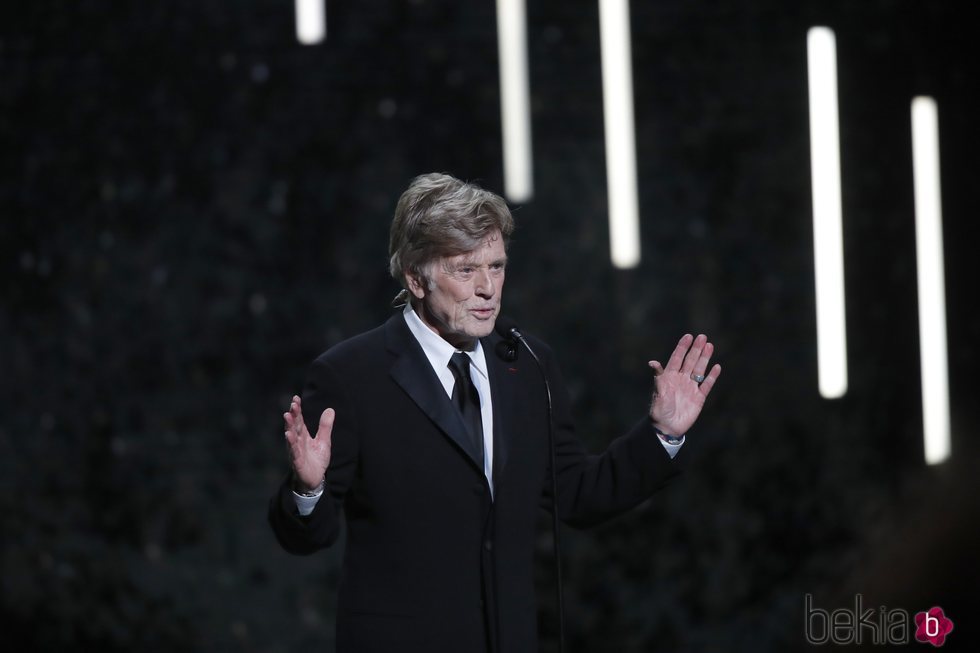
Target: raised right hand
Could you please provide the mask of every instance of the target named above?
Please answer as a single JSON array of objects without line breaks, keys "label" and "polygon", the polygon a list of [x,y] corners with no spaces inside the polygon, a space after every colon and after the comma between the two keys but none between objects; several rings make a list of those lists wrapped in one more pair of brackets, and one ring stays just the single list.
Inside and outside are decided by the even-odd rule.
[{"label": "raised right hand", "polygon": [[320,417],[316,437],[311,437],[303,419],[300,397],[294,395],[288,411],[283,415],[285,424],[285,436],[295,479],[299,489],[315,490],[324,478],[325,473],[330,461],[331,451],[331,435],[336,412],[331,408],[324,409]]}]

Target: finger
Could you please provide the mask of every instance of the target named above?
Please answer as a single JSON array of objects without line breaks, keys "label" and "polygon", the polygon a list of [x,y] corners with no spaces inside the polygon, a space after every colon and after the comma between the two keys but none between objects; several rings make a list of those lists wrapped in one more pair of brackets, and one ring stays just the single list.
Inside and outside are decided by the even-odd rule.
[{"label": "finger", "polygon": [[650,360],[652,361],[648,361],[648,365],[654,372],[655,377],[660,375],[664,373],[664,369],[660,362],[655,360]]},{"label": "finger", "polygon": [[297,419],[290,411],[283,414],[285,426],[285,437],[290,444],[294,444],[300,437],[303,433],[304,425],[301,419]]},{"label": "finger", "polygon": [[329,443],[335,418],[335,411],[331,408],[326,408],[321,414],[317,432],[315,437],[319,440],[322,436],[325,441]]},{"label": "finger", "polygon": [[709,394],[721,372],[721,368],[720,364],[715,364],[705,379],[700,385],[700,390],[705,397]]},{"label": "finger", "polygon": [[713,344],[709,342],[706,342],[698,360],[694,367],[692,374],[694,377],[699,375],[704,376],[714,348]]},{"label": "finger", "polygon": [[671,355],[666,366],[665,370],[676,371],[680,370],[684,357],[691,345],[694,337],[690,334],[685,334],[679,341]]},{"label": "finger", "polygon": [[707,337],[703,334],[699,334],[695,339],[691,347],[687,353],[680,371],[686,375],[692,374],[695,366],[701,355],[703,349],[707,341]]},{"label": "finger", "polygon": [[303,418],[301,402],[301,398],[295,395],[290,405],[290,414],[292,415],[294,424],[298,432],[306,425]]},{"label": "finger", "polygon": [[295,411],[293,403],[290,408],[284,415],[284,422],[285,420],[287,430],[295,436],[299,435],[299,427],[302,422],[301,417],[298,417]]}]

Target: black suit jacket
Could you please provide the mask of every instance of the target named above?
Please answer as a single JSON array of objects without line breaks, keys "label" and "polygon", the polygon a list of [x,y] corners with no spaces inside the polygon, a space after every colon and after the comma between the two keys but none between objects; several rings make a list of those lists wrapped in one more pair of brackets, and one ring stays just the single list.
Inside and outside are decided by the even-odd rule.
[{"label": "black suit jacket", "polygon": [[[287,478],[270,503],[269,519],[280,544],[291,553],[308,554],[334,543],[339,534],[342,508],[348,530],[338,601],[337,646],[338,652],[517,653],[537,651],[536,603],[533,585],[533,548],[539,506],[549,504],[548,420],[544,382],[527,352],[511,363],[494,354],[500,338],[495,333],[481,340],[486,355],[494,414],[493,497],[482,469],[467,451],[463,423],[400,313],[380,327],[336,345],[312,362],[303,396],[304,419],[315,434],[320,413],[328,406],[337,410],[326,492],[310,516],[299,517]],[[553,392],[560,517],[574,526],[590,526],[640,503],[678,471],[683,452],[671,461],[645,416],[629,433],[613,441],[601,456],[590,456],[573,434],[568,397],[549,347],[531,338],[548,371]]]}]

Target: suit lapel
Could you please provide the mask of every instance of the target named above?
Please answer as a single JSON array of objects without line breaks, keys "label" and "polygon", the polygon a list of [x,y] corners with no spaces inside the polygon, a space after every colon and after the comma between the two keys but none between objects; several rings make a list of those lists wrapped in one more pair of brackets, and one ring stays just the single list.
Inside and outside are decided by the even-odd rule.
[{"label": "suit lapel", "polygon": [[[397,356],[389,372],[395,381],[439,428],[442,432],[462,450],[482,474],[482,464],[477,462],[482,456],[478,456],[472,449],[472,444],[459,412],[455,409],[420,346],[405,324],[404,317],[399,313],[391,317],[386,324],[386,343],[389,350]],[[495,397],[494,396],[495,418],[497,414]]]},{"label": "suit lapel", "polygon": [[481,339],[487,364],[491,388],[493,408],[494,438],[493,436],[494,449],[493,472],[494,486],[499,488],[512,446],[512,439],[515,435],[514,420],[519,390],[517,380],[521,370],[517,362],[505,362],[497,353],[496,348],[502,339],[494,333]]}]

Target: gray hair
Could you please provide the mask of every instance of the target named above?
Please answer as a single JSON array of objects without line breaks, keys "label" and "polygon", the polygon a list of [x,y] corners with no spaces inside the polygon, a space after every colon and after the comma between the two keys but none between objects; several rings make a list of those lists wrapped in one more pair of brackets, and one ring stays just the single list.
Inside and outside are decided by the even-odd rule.
[{"label": "gray hair", "polygon": [[[390,230],[389,250],[391,275],[407,289],[406,273],[416,276],[428,283],[427,266],[438,258],[457,256],[474,250],[494,232],[499,231],[506,247],[514,226],[513,219],[505,201],[500,196],[446,174],[432,173],[417,176],[398,200]],[[395,299],[395,304],[404,303],[410,294],[403,289]]]}]

